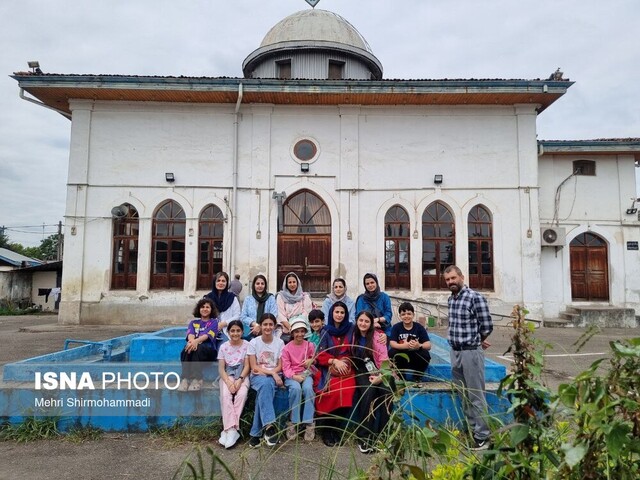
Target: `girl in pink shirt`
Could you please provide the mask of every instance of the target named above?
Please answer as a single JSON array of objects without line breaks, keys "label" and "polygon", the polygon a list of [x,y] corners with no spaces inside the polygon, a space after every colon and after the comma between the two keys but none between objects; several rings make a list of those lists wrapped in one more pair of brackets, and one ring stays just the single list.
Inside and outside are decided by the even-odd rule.
[{"label": "girl in pink shirt", "polygon": [[[296,317],[291,320],[291,327],[292,341],[285,346],[282,352],[282,366],[285,382],[289,395],[290,422],[288,422],[287,437],[290,441],[296,439],[298,435],[298,425],[301,423],[305,425],[304,441],[311,442],[315,437],[315,426],[314,422],[315,406],[315,393],[313,387],[313,376],[310,372],[315,357],[315,345],[304,338],[308,331],[307,323],[303,317]],[[299,415],[302,407],[302,419]]]}]

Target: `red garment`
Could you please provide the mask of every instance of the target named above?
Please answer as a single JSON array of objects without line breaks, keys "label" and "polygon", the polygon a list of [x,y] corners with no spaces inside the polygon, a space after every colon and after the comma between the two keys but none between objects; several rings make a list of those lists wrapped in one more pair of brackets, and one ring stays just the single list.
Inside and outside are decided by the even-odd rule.
[{"label": "red garment", "polygon": [[[316,397],[316,413],[320,415],[328,414],[341,407],[352,407],[354,395],[356,388],[355,374],[341,377],[330,376],[324,389],[317,392]],[[348,358],[348,356],[342,353],[349,343],[346,336],[342,338],[332,336],[335,347],[324,351],[319,354],[316,362],[323,367],[328,368],[330,359],[337,359]],[[314,384],[319,383],[314,380]],[[332,354],[337,352],[337,355]]]}]

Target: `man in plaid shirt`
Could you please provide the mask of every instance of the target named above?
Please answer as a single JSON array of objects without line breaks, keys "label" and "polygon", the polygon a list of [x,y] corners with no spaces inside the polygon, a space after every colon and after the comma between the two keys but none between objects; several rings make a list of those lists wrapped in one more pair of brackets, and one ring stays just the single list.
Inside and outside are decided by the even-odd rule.
[{"label": "man in plaid shirt", "polygon": [[474,438],[473,450],[483,450],[488,448],[490,431],[486,422],[487,406],[485,395],[484,351],[491,344],[486,340],[493,330],[493,325],[486,299],[481,295],[464,284],[464,277],[459,267],[451,265],[444,270],[444,280],[452,294],[448,300],[449,313],[448,340],[451,347],[450,355],[453,381],[459,386],[463,397],[463,409]]}]

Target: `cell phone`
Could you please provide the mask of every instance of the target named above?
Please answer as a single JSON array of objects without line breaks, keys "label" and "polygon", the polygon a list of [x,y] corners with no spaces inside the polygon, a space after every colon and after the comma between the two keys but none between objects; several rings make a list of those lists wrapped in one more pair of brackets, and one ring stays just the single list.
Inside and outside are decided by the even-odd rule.
[{"label": "cell phone", "polygon": [[413,340],[417,340],[417,336],[410,334],[409,336],[408,334],[407,341],[409,342]]}]

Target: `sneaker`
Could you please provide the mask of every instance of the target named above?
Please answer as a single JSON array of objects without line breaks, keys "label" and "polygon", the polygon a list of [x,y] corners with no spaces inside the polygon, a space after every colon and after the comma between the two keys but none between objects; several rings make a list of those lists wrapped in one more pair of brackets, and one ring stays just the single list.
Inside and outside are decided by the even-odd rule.
[{"label": "sneaker", "polygon": [[240,437],[240,435],[238,431],[234,428],[233,428],[228,431],[226,439],[225,448],[228,449],[232,448],[237,442]]},{"label": "sneaker", "polygon": [[278,437],[276,428],[274,424],[269,424],[265,429],[264,437],[263,437],[267,446],[271,447],[276,445],[278,440]]},{"label": "sneaker", "polygon": [[287,425],[286,435],[288,440],[293,440],[297,438],[298,434],[297,429],[297,425],[291,422],[288,422]]},{"label": "sneaker", "polygon": [[325,430],[322,434],[322,438],[323,442],[326,446],[331,447],[335,446],[338,442],[333,430]]},{"label": "sneaker", "polygon": [[218,441],[221,445],[226,446],[226,444],[228,437],[228,431],[223,430]]},{"label": "sneaker", "polygon": [[181,392],[185,392],[188,390],[189,382],[187,379],[182,379],[177,390]]},{"label": "sneaker", "polygon": [[193,380],[189,386],[188,389],[188,391],[200,391],[202,387],[203,383],[203,380]]},{"label": "sneaker", "polygon": [[374,450],[372,447],[367,444],[363,442],[358,442],[358,447],[361,453],[365,454],[369,454],[373,452]]},{"label": "sneaker", "polygon": [[474,439],[474,445],[469,449],[473,451],[478,451],[487,450],[489,447],[489,443],[488,439],[478,440],[480,439]]},{"label": "sneaker", "polygon": [[257,448],[261,445],[261,441],[262,441],[261,437],[255,437],[251,436],[248,443],[249,447],[253,448]]},{"label": "sneaker", "polygon": [[312,442],[315,438],[315,423],[311,423],[306,425],[304,436],[304,440],[307,442]]}]

